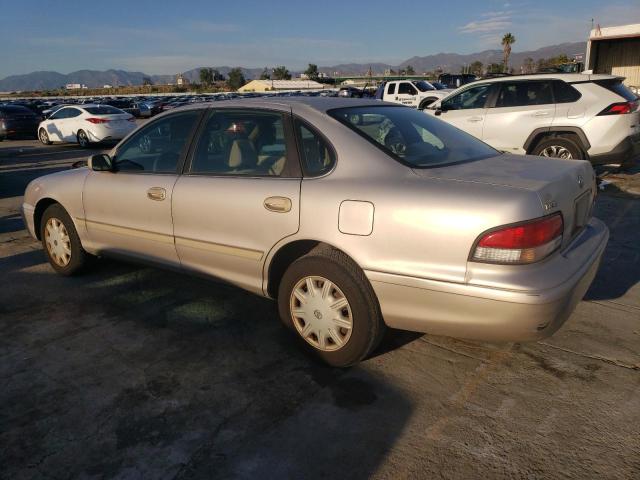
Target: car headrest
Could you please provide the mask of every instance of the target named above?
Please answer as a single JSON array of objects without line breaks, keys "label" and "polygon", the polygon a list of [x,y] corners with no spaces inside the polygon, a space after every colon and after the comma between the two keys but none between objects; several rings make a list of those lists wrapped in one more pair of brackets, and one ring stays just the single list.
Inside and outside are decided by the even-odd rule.
[{"label": "car headrest", "polygon": [[254,168],[257,166],[258,158],[253,146],[249,140],[245,139],[237,139],[233,141],[229,155],[228,166],[235,169],[242,168],[244,169],[249,168]]}]

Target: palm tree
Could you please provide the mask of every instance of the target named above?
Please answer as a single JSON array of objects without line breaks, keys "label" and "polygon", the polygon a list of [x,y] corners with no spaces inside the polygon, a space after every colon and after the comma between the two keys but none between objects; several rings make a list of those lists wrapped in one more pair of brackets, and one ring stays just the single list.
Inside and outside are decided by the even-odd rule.
[{"label": "palm tree", "polygon": [[509,57],[511,53],[511,45],[516,42],[515,36],[510,33],[506,33],[503,37],[501,43],[503,47],[504,61],[503,59],[504,67],[504,73],[508,72],[508,63]]}]

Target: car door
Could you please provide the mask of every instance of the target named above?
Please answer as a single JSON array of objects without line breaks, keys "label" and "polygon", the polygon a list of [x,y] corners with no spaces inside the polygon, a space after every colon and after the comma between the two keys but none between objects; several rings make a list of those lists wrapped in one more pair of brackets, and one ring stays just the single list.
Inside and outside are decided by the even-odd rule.
[{"label": "car door", "polygon": [[284,237],[294,234],[299,226],[300,166],[291,130],[289,114],[285,111],[222,108],[211,110],[201,128],[186,172],[175,184],[173,199],[173,216],[176,247],[182,267],[218,277],[255,293],[262,293],[262,271],[265,257],[273,246]]},{"label": "car door", "polygon": [[84,184],[83,201],[86,225],[90,241],[95,248],[101,251],[123,254],[167,264],[179,264],[174,242],[172,216],[172,200],[173,190],[196,127],[204,110],[200,109],[174,113],[157,119],[147,124],[118,146],[113,158],[114,172],[91,171]]},{"label": "car door", "polygon": [[77,108],[72,107],[64,108],[65,112],[65,116],[64,119],[60,121],[58,127],[61,133],[63,140],[67,142],[76,142],[77,140],[76,134],[79,128],[78,125],[79,121],[78,117],[82,114],[82,111]]},{"label": "car door", "polygon": [[441,102],[438,109],[434,112],[437,116],[440,112],[439,118],[476,137],[481,139],[483,134],[483,127],[487,110],[486,105],[495,87],[491,83],[486,83],[468,87],[454,96],[448,97]]},{"label": "car door", "polygon": [[65,119],[66,119],[70,109],[68,108],[61,108],[49,117],[45,126],[48,136],[51,141],[63,141],[64,136],[63,133],[63,127]]},{"label": "car door", "polygon": [[555,113],[556,106],[553,101],[552,84],[550,80],[499,81],[500,88],[495,97],[494,105],[489,105],[485,119],[482,140],[499,150],[515,153],[526,153],[523,147],[531,133],[537,129],[551,126]]},{"label": "car door", "polygon": [[398,103],[409,106],[417,106],[418,98],[418,92],[416,88],[409,82],[399,82],[398,87],[398,92],[395,98]]}]

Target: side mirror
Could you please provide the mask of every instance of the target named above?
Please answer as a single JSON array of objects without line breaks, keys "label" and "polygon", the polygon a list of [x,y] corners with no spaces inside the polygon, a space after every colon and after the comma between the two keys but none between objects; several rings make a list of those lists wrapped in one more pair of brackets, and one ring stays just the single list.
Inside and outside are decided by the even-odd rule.
[{"label": "side mirror", "polygon": [[111,157],[107,154],[96,154],[89,157],[87,163],[89,168],[95,171],[113,171],[113,163]]},{"label": "side mirror", "polygon": [[437,107],[439,108],[435,108],[435,110],[434,115],[439,116],[443,113],[443,111],[441,107]]}]

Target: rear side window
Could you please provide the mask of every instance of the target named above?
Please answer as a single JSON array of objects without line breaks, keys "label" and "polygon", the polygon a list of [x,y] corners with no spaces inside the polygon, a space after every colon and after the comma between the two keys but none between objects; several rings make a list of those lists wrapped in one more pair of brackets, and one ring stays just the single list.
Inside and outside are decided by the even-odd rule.
[{"label": "rear side window", "polygon": [[551,104],[553,104],[551,88],[551,83],[547,81],[531,81],[527,82],[503,82],[496,103],[496,108],[505,107],[512,107]]},{"label": "rear side window", "polygon": [[320,176],[330,171],[333,167],[336,161],[335,155],[333,150],[321,135],[313,129],[297,119],[295,123],[296,133],[298,137],[299,149],[304,167],[305,176],[311,177]]},{"label": "rear side window", "polygon": [[555,103],[569,103],[574,102],[580,99],[581,95],[575,88],[561,80],[553,80],[553,86]]},{"label": "rear side window", "polygon": [[409,83],[408,82],[404,82],[399,85],[398,93],[400,94],[404,94],[415,95],[417,92],[413,86]]},{"label": "rear side window", "polygon": [[390,95],[395,94],[395,90],[396,84],[394,83],[390,83],[388,87],[387,93]]},{"label": "rear side window", "polygon": [[633,101],[637,99],[637,96],[622,83],[622,81],[615,79],[611,80],[597,80],[593,82],[604,88],[617,94],[622,97],[627,101]]}]

